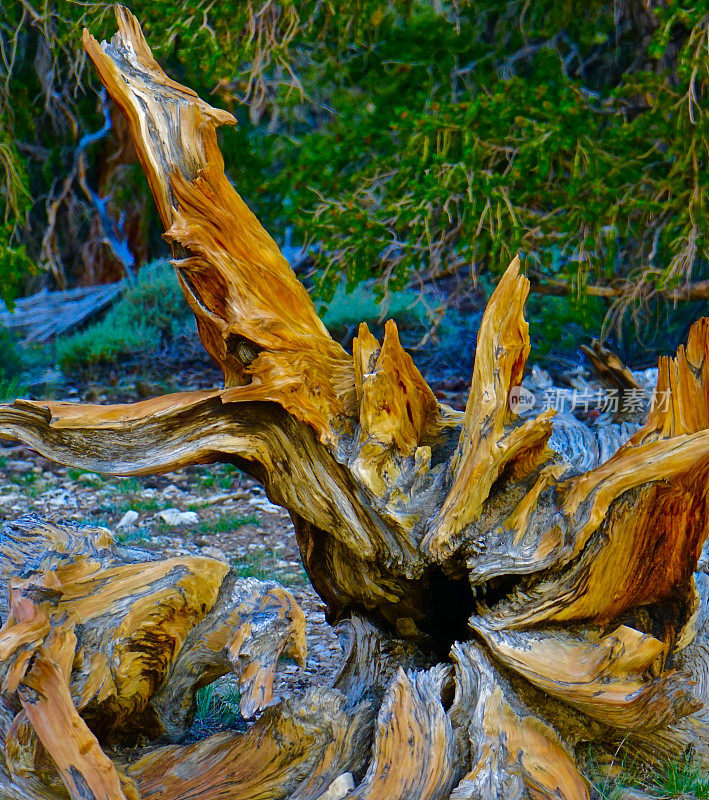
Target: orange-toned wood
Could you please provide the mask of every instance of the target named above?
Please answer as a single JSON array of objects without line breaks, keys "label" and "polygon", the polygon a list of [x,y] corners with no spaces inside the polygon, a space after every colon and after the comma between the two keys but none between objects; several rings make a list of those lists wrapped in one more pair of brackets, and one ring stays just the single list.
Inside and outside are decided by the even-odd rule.
[{"label": "orange-toned wood", "polygon": [[[84,44],[111,96],[125,116],[175,254],[174,264],[204,345],[224,370],[225,389],[178,393],[131,405],[103,406],[20,400],[0,407],[0,436],[22,441],[51,459],[113,474],[149,474],[217,460],[236,462],[263,482],[271,499],[289,509],[308,576],[349,639],[342,672],[332,688],[312,690],[272,708],[273,678],[282,655],[305,659],[305,619],[289,592],[274,584],[238,579],[225,564],[191,556],[160,561],[130,557],[114,546],[109,532],[29,519],[4,526],[0,538],[0,742],[0,795],[23,798],[93,797],[173,800],[233,798],[340,800],[353,784],[350,800],[497,800],[588,800],[581,756],[584,746],[634,753],[651,762],[680,755],[689,746],[709,765],[709,507],[709,320],[698,321],[674,359],[661,359],[655,403],[644,426],[615,452],[621,428],[589,429],[546,412],[520,420],[511,410],[510,395],[521,383],[530,347],[523,311],[529,285],[516,258],[502,277],[482,318],[469,397],[464,415],[438,403],[389,321],[381,344],[363,324],[349,354],[329,336],[305,291],[268,235],[226,179],[214,130],[235,120],[170,79],[155,61],[134,17],[119,7],[117,37],[100,44],[87,33]],[[235,671],[244,718],[256,718],[246,733],[228,732],[191,744],[154,749],[158,737],[178,742],[188,729],[196,688]],[[624,389],[638,388],[636,377],[612,354],[597,347],[589,353],[605,380]],[[575,426],[600,454],[586,472],[558,436]],[[137,736],[154,745],[127,767],[112,748]]]}]

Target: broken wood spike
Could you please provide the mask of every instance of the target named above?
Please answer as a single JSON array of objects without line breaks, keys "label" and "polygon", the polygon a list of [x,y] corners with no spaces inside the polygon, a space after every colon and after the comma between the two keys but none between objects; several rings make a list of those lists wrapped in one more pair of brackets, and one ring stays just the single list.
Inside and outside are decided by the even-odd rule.
[{"label": "broken wood spike", "polygon": [[182,738],[192,722],[196,693],[199,687],[232,672],[236,673],[240,694],[240,710],[243,717],[249,719],[269,705],[273,698],[273,679],[280,658],[289,657],[305,667],[306,649],[304,614],[291,595],[276,583],[236,578],[231,574],[223,581],[216,603],[204,619],[193,628],[176,657],[162,686],[154,696],[152,703],[170,738],[176,740]]},{"label": "broken wood spike", "polygon": [[[6,693],[16,691],[28,668],[30,661],[51,630],[49,616],[45,608],[39,607],[28,597],[24,597],[24,590],[38,591],[57,588],[58,583],[52,574],[45,574],[40,581],[30,579],[25,581],[14,579],[8,583],[9,608],[6,620],[0,630],[0,688]],[[8,660],[13,657],[11,665]]]},{"label": "broken wood spike", "polygon": [[[216,138],[216,126],[236,124],[233,116],[200,100],[194,92],[167,77],[153,57],[136,19],[124,7],[117,7],[118,33],[110,43],[100,44],[85,30],[83,43],[109,93],[124,113],[175,255],[175,264],[183,290],[196,317],[202,342],[224,371],[226,387],[250,384],[244,399],[280,402],[293,415],[314,426],[325,440],[331,437],[330,429],[354,402],[353,365],[344,350],[329,336],[306,292],[274,242],[227,180]],[[147,131],[160,132],[156,136],[145,135]]]},{"label": "broken wood spike", "polygon": [[353,343],[356,394],[359,404],[359,450],[351,466],[352,471],[363,485],[380,497],[397,485],[405,468],[402,460],[416,454],[419,462],[430,457],[430,443],[435,440],[443,425],[441,409],[432,391],[401,345],[396,324],[391,320],[386,323],[383,343],[381,347],[363,322]]},{"label": "broken wood spike", "polygon": [[454,760],[454,744],[452,724],[442,705],[441,695],[448,668],[440,665],[427,672],[413,672],[408,674],[400,670],[390,685],[379,712],[375,743],[369,768],[361,783],[350,796],[352,800],[371,800],[375,798],[446,797],[453,787],[457,772]]},{"label": "broken wood spike", "polygon": [[590,716],[621,730],[656,730],[698,710],[689,676],[663,668],[667,658],[667,644],[627,626],[621,626],[607,635],[601,635],[598,630],[576,626],[563,633],[556,631],[497,631],[484,627],[484,623],[476,622],[475,629],[485,640],[496,658],[548,694],[559,698]]},{"label": "broken wood spike", "polygon": [[590,348],[582,344],[579,349],[589,360],[596,374],[603,385],[621,392],[628,390],[637,390],[642,387],[631,371],[621,360],[616,353],[607,348],[598,340],[594,339]]},{"label": "broken wood spike", "polygon": [[65,625],[55,627],[35,655],[32,666],[18,688],[18,694],[27,718],[38,738],[52,758],[72,800],[82,800],[88,796],[99,800],[141,800],[134,786],[122,780],[114,764],[104,753],[98,741],[78,712],[73,702],[69,686],[71,668],[76,648],[76,640],[72,626]]},{"label": "broken wood spike", "polygon": [[[0,596],[0,730],[7,752],[0,756],[0,795],[57,800],[78,789],[78,774],[98,792],[122,792],[125,800],[220,800],[332,800],[332,796],[381,800],[589,800],[582,756],[590,745],[602,751],[639,754],[650,763],[681,756],[689,747],[709,767],[709,548],[709,373],[709,320],[699,321],[674,359],[661,360],[656,401],[644,427],[632,436],[627,426],[588,427],[545,412],[529,419],[514,416],[509,397],[519,387],[531,345],[523,311],[529,285],[516,258],[501,279],[482,318],[469,397],[464,415],[440,404],[403,348],[394,322],[387,323],[382,343],[362,324],[350,355],[330,337],[278,248],[228,183],[214,128],[234,121],[167,77],[154,60],[134,17],[118,9],[119,34],[109,43],[84,39],[108,91],[125,114],[170,240],[180,282],[197,320],[199,336],[225,373],[225,389],[179,393],[136,404],[105,406],[22,400],[0,407],[0,436],[22,441],[49,458],[101,473],[147,475],[220,460],[236,464],[263,483],[270,500],[289,509],[307,575],[326,604],[327,619],[346,634],[346,659],[335,683],[272,706],[273,675],[281,655],[303,660],[305,619],[288,592],[274,584],[239,579],[222,562],[187,556],[160,561],[115,545],[107,532],[25,519],[0,532],[0,576],[12,593]],[[197,688],[233,671],[242,690],[242,713],[256,718],[246,732],[227,731],[184,746]],[[123,769],[113,747],[153,742]],[[636,380],[617,363],[594,351],[618,381]],[[45,698],[33,710],[27,680]]]},{"label": "broken wood spike", "polygon": [[450,461],[451,487],[437,516],[427,533],[423,545],[438,561],[451,556],[457,547],[459,535],[478,518],[494,484],[504,470],[516,466],[516,477],[523,478],[552,457],[552,453],[546,446],[552,431],[551,421],[554,411],[548,411],[518,427],[510,429],[514,416],[510,408],[509,399],[511,389],[520,385],[530,347],[528,327],[523,315],[524,305],[529,289],[529,281],[519,274],[519,259],[515,259],[508,268],[493,294],[483,316],[479,330],[472,381],[457,449]]},{"label": "broken wood spike", "polygon": [[[435,416],[439,407],[432,391],[415,366],[410,356],[401,347],[396,323],[391,320],[386,323],[383,344],[376,354],[376,361],[365,370],[364,365],[357,368],[362,379],[357,388],[357,394],[360,399],[359,419],[361,440],[371,439],[394,450],[405,457],[411,455],[426,438],[427,427],[436,423]],[[364,324],[360,329],[356,357],[359,364],[375,355],[371,336],[363,347],[359,340],[369,333]]]},{"label": "broken wood spike", "polygon": [[686,346],[680,346],[675,357],[660,357],[658,367],[658,379],[654,394],[652,407],[646,423],[628,442],[627,447],[640,445],[651,441],[704,431],[709,427],[709,318],[701,318],[690,329]]}]

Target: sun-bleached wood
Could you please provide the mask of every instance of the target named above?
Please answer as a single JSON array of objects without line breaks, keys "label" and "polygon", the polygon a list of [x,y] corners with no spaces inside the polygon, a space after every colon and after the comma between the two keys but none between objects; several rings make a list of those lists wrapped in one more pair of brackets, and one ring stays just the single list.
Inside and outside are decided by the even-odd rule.
[{"label": "sun-bleached wood", "polygon": [[[99,472],[147,475],[215,461],[233,462],[263,482],[270,499],[291,513],[305,569],[343,637],[346,656],[334,685],[265,709],[246,733],[229,732],[181,745],[196,688],[233,669],[242,685],[245,717],[267,706],[280,653],[303,659],[303,617],[286,591],[276,586],[240,582],[220,563],[191,557],[151,563],[115,546],[107,533],[25,521],[0,540],[0,557],[11,594],[0,632],[0,731],[7,741],[0,777],[20,797],[36,798],[38,781],[56,796],[82,797],[77,775],[96,797],[216,800],[220,797],[307,800],[330,797],[354,775],[350,798],[373,800],[585,799],[592,795],[581,755],[588,746],[656,761],[692,750],[709,765],[709,580],[702,552],[708,534],[709,408],[709,320],[698,321],[675,357],[660,360],[657,396],[647,420],[629,439],[619,427],[604,437],[547,411],[524,421],[512,412],[509,394],[520,384],[531,346],[523,307],[530,287],[515,258],[493,294],[481,322],[468,405],[462,414],[438,402],[388,322],[381,342],[362,324],[350,354],[332,340],[278,248],[225,178],[215,128],[235,121],[166,76],[153,58],[136,19],[119,7],[118,33],[109,44],[85,35],[86,48],[109,93],[126,117],[173,249],[175,269],[196,318],[202,342],[225,372],[223,389],[179,393],[132,405],[103,406],[20,400],[0,408],[0,435],[25,442],[47,457]],[[111,748],[131,732],[172,741],[126,765]],[[605,352],[592,351],[608,380],[632,389],[633,376]],[[161,597],[149,638],[140,624],[145,601]],[[46,554],[28,561],[26,539]],[[270,619],[268,635],[251,619]],[[591,442],[589,458],[573,442]]]}]

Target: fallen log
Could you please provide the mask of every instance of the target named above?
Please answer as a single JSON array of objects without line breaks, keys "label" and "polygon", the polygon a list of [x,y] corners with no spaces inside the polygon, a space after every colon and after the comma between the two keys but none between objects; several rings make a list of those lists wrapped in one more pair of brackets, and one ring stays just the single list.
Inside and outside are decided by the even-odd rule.
[{"label": "fallen log", "polygon": [[20,332],[25,342],[43,342],[68,332],[81,325],[108,307],[120,297],[125,288],[125,281],[110,284],[85,287],[62,291],[42,291],[28,297],[20,298],[11,313],[0,300],[0,325]]},{"label": "fallen log", "polygon": [[[235,121],[166,76],[154,60],[135,18],[118,9],[119,34],[101,45],[87,33],[84,43],[109,93],[125,115],[174,252],[174,264],[205,346],[224,371],[224,389],[174,394],[131,405],[103,406],[19,400],[0,409],[0,434],[24,442],[49,458],[98,472],[144,475],[212,461],[233,462],[263,482],[270,500],[290,510],[308,576],[346,640],[347,657],[333,687],[267,709],[247,732],[218,734],[199,743],[150,749],[128,766],[109,755],[113,740],[131,732],[177,740],[189,717],[189,692],[247,656],[241,671],[247,715],[268,701],[268,680],[287,641],[298,656],[296,612],[283,590],[253,587],[238,607],[226,567],[199,558],[134,565],[96,532],[69,548],[53,527],[40,535],[44,556],[26,559],[26,531],[4,547],[11,600],[0,636],[6,779],[19,797],[35,797],[37,774],[72,797],[324,799],[355,778],[347,797],[359,800],[422,800],[515,798],[583,800],[593,795],[581,758],[587,747],[640,754],[650,763],[691,750],[709,765],[709,664],[706,560],[697,568],[708,531],[709,413],[709,320],[699,320],[675,358],[660,360],[658,388],[671,389],[671,403],[655,403],[645,424],[609,458],[583,471],[553,448],[554,412],[522,420],[511,411],[510,392],[520,384],[530,347],[523,310],[529,287],[516,259],[498,284],[482,320],[467,408],[462,414],[440,404],[399,342],[395,323],[388,323],[381,343],[361,324],[351,355],[331,339],[283,256],[224,176],[215,127]],[[261,646],[248,616],[265,603],[282,626]],[[157,592],[162,594],[149,637],[137,623]],[[105,607],[100,637],[87,636],[85,616]],[[101,644],[112,642],[110,671],[101,666]],[[128,675],[128,695],[113,675]]]}]

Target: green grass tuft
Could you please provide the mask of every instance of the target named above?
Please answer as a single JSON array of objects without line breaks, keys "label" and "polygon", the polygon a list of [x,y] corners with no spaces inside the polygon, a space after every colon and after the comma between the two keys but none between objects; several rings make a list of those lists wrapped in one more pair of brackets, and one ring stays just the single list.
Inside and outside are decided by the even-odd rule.
[{"label": "green grass tuft", "polygon": [[133,530],[121,531],[114,534],[114,539],[117,544],[137,544],[151,542],[151,537],[150,532],[144,528],[138,528]]},{"label": "green grass tuft", "polygon": [[259,526],[260,521],[257,515],[242,515],[232,512],[228,512],[218,517],[203,521],[199,526],[195,528],[195,533],[203,535],[211,535],[219,533],[228,533],[249,524]]},{"label": "green grass tuft", "polygon": [[203,725],[226,727],[231,727],[238,724],[242,719],[239,707],[240,693],[233,683],[218,680],[198,690],[196,697],[195,721]]},{"label": "green grass tuft", "polygon": [[19,397],[24,396],[27,392],[27,385],[18,377],[7,378],[0,372],[0,402],[5,402],[12,401]]},{"label": "green grass tuft", "polygon": [[709,800],[709,775],[702,773],[701,766],[691,758],[668,762],[654,777],[652,788],[659,796],[672,798],[685,795],[693,796],[699,800]]},{"label": "green grass tuft", "polygon": [[135,477],[130,477],[128,478],[123,478],[118,481],[115,486],[115,492],[118,494],[134,494],[142,492],[143,487],[140,481]]},{"label": "green grass tuft", "polygon": [[272,570],[267,567],[265,563],[266,559],[255,557],[247,561],[242,561],[232,560],[231,564],[238,577],[243,578],[254,578],[261,581],[268,580],[272,580],[276,578]]},{"label": "green grass tuft", "polygon": [[11,476],[11,481],[21,487],[26,487],[34,485],[37,481],[39,477],[38,473],[32,471],[21,474],[15,474]]},{"label": "green grass tuft", "polygon": [[131,509],[139,513],[146,512],[155,512],[160,510],[166,505],[160,502],[156,497],[143,497],[139,496],[130,499],[126,502],[117,505],[117,512],[124,514]]},{"label": "green grass tuft", "polygon": [[[667,762],[659,768],[654,769],[627,755],[611,764],[606,763],[606,769],[603,769],[597,753],[592,750],[585,764],[600,800],[617,800],[625,795],[626,789],[636,789],[658,800],[672,800],[676,798],[696,798],[696,800],[709,800],[709,776],[702,772],[701,765],[691,757]],[[608,772],[611,766],[615,766],[612,778]]]}]

